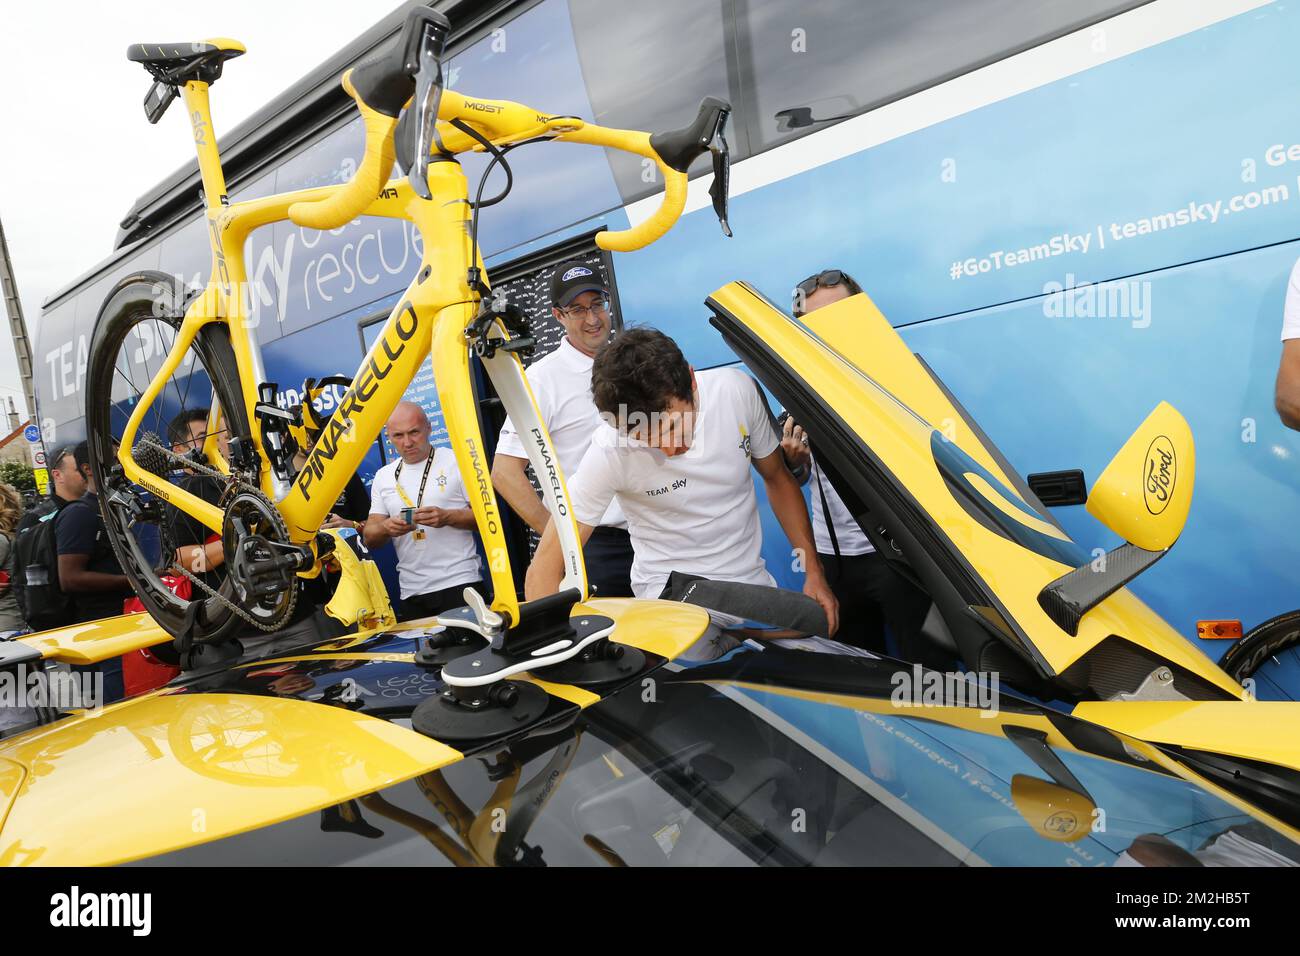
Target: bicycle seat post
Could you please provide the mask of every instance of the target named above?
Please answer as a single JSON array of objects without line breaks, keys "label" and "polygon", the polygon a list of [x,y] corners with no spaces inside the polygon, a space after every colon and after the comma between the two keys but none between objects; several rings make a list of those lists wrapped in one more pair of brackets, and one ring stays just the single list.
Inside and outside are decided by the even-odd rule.
[{"label": "bicycle seat post", "polygon": [[214,131],[212,127],[208,89],[210,84],[201,80],[189,80],[183,87],[182,94],[191,124],[205,196],[206,207],[209,211],[220,208],[228,204],[225,181]]}]

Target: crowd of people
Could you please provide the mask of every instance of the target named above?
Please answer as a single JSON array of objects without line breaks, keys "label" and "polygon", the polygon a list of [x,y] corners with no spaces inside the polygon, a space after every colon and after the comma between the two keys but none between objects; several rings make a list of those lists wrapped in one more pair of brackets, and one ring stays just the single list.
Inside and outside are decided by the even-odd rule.
[{"label": "crowd of people", "polygon": [[[550,281],[552,315],[565,332],[556,348],[527,367],[525,374],[565,476],[593,590],[601,597],[666,597],[673,572],[720,581],[776,586],[762,556],[762,530],[752,470],[759,475],[770,507],[805,570],[803,590],[825,610],[827,636],[859,648],[924,661],[928,651],[920,632],[931,602],[923,592],[892,571],[820,468],[804,428],[787,414],[774,418],[757,383],[738,367],[695,371],[672,338],[652,328],[632,328],[614,336],[609,293],[598,273],[580,261],[561,263]],[[370,491],[354,474],[323,527],[354,529],[369,550],[391,544],[396,551],[401,620],[429,617],[462,605],[464,588],[486,589],[472,511],[452,450],[433,444],[430,419],[418,403],[401,402],[385,426],[397,458],[376,472]],[[55,453],[50,470],[53,493],[29,508],[15,488],[0,483],[0,639],[114,616],[139,605],[108,541],[85,441]],[[527,452],[509,418],[499,434],[490,476],[498,493],[535,535],[536,547],[525,576],[525,598],[535,599],[556,591],[563,577],[561,547],[538,489],[529,477]],[[225,575],[222,538],[190,516],[167,506],[171,562],[215,590]],[[802,281],[794,289],[792,312],[797,318],[862,291],[850,274],[831,268]],[[1287,304],[1287,346],[1278,381],[1278,407],[1284,422],[1300,377],[1289,346],[1300,340],[1300,283],[1294,275]],[[168,441],[177,456],[195,455],[207,436],[208,408],[183,409],[168,425]],[[328,577],[302,582],[290,628],[316,616],[331,594]],[[173,480],[202,499],[216,504],[223,490],[218,479],[187,468]],[[109,700],[123,692],[120,661],[102,668]],[[226,436],[219,435],[218,448],[227,456]],[[810,486],[809,509],[800,486]],[[256,644],[264,635],[240,635]]]},{"label": "crowd of people", "polygon": [[[672,338],[652,328],[633,328],[613,336],[609,291],[594,269],[575,260],[558,266],[550,283],[552,314],[565,333],[556,349],[531,364],[525,373],[568,484],[591,584],[598,597],[661,597],[673,572],[720,581],[776,586],[762,556],[762,530],[752,469],[762,481],[768,504],[802,562],[805,592],[826,612],[826,636],[872,651],[886,651],[886,626],[903,655],[914,653],[929,599],[887,567],[817,464],[805,432],[789,415],[775,420],[757,382],[736,367],[695,371]],[[386,423],[387,438],[398,456],[375,474],[370,490],[354,475],[324,524],[328,528],[353,528],[367,548],[395,547],[402,620],[428,617],[461,605],[465,587],[486,588],[472,512],[452,450],[433,444],[431,422],[421,405],[402,401]],[[0,486],[0,638],[109,617],[131,608],[134,594],[108,542],[84,441],[54,456],[52,495],[26,511],[16,490]],[[563,577],[559,542],[540,494],[528,475],[527,453],[509,418],[499,434],[491,475],[496,491],[538,537],[524,583],[528,600],[554,592]],[[222,538],[190,516],[166,505],[170,562],[215,590],[226,574]],[[794,313],[801,315],[861,290],[848,274],[828,269],[795,288]],[[169,422],[168,439],[175,456],[195,456],[207,437],[209,409],[188,407]],[[302,583],[291,626],[315,614],[329,598],[328,583],[319,579]],[[208,503],[219,501],[220,480],[185,467],[172,480]],[[111,664],[103,669],[109,700],[122,694],[122,673]],[[811,516],[800,485],[813,486]],[[220,434],[217,447],[227,455],[226,436]]]},{"label": "crowd of people", "polygon": [[[590,583],[598,597],[668,597],[673,574],[772,587],[777,583],[763,561],[759,501],[752,472],[758,473],[769,505],[805,571],[803,589],[826,613],[826,636],[865,650],[925,657],[920,632],[930,603],[927,596],[888,567],[814,460],[807,435],[792,418],[775,419],[757,383],[738,367],[695,371],[672,338],[653,328],[633,328],[614,335],[609,292],[598,273],[579,260],[559,264],[550,281],[551,314],[565,332],[557,347],[528,366],[526,377],[567,483]],[[376,474],[363,537],[370,548],[391,541],[397,548],[403,618],[422,617],[461,604],[464,586],[481,587],[483,575],[473,536],[473,517],[450,450],[432,446],[430,421],[418,404],[402,403],[388,424],[388,437],[401,457]],[[539,538],[525,577],[525,597],[530,600],[555,592],[564,576],[560,542],[540,493],[528,475],[528,457],[514,422],[507,419],[498,438],[491,472],[494,489]],[[799,316],[862,291],[850,275],[828,269],[797,285],[792,310]],[[800,486],[813,482],[811,515]]]}]

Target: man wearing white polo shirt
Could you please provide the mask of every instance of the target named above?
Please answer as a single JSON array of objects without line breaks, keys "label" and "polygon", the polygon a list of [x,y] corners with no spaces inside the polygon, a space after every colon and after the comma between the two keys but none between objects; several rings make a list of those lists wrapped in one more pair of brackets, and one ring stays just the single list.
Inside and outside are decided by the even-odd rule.
[{"label": "man wearing white polo shirt", "polygon": [[473,532],[475,524],[453,452],[447,447],[434,447],[430,442],[431,426],[423,407],[405,400],[396,407],[387,424],[388,439],[401,457],[378,470],[372,483],[370,512],[363,529],[365,544],[372,549],[392,540],[397,553],[403,620],[432,616],[463,605],[462,590],[469,585],[483,593],[481,569]]},{"label": "man wearing white polo shirt", "polygon": [[1282,355],[1276,383],[1275,400],[1276,409],[1283,423],[1290,428],[1300,430],[1300,261],[1297,261],[1291,272],[1284,309],[1284,317],[1282,333]]},{"label": "man wearing white polo shirt", "polygon": [[[598,354],[592,372],[593,400],[608,424],[602,424],[568,488],[580,534],[585,540],[615,498],[625,513],[635,553],[631,576],[633,592],[643,598],[659,598],[673,570],[714,580],[776,586],[761,557],[762,537],[751,467],[762,477],[770,505],[792,545],[807,557],[804,592],[824,607],[832,635],[837,627],[837,606],[817,557],[804,498],[783,460],[776,435],[755,382],[741,370],[726,368],[694,373],[671,338],[656,330],[643,328],[623,332]],[[526,590],[529,600],[555,592],[563,576],[562,558],[555,529],[547,528],[529,571]]]},{"label": "man wearing white polo shirt", "polygon": [[[558,347],[526,369],[526,376],[567,481],[572,479],[601,421],[591,394],[591,374],[594,355],[609,339],[612,328],[607,290],[599,275],[582,261],[561,262],[551,277],[552,314],[566,331]],[[625,519],[617,502],[613,502],[600,518],[583,550],[588,577],[599,597],[631,596],[630,575],[634,555]],[[526,473],[527,457],[513,424],[508,418],[500,434],[491,475],[495,489],[532,529],[542,535],[550,516]]]}]

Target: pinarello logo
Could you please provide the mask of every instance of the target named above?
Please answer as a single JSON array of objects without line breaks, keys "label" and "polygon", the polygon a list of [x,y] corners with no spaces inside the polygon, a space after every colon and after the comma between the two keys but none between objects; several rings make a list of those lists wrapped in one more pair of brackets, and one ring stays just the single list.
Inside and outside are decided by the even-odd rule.
[{"label": "pinarello logo", "polygon": [[583,267],[574,267],[566,272],[562,277],[561,281],[567,281],[582,276],[590,276],[593,274],[590,270]]},{"label": "pinarello logo", "polygon": [[1166,509],[1175,489],[1177,474],[1176,455],[1173,443],[1167,436],[1159,435],[1149,445],[1146,457],[1143,480],[1144,499],[1148,511],[1154,515],[1159,515]]}]

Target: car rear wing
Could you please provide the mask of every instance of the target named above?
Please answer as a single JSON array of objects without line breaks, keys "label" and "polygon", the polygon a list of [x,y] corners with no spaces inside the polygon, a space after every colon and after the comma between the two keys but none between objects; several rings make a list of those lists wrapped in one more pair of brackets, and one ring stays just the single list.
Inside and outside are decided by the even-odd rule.
[{"label": "car rear wing", "polygon": [[0,644],[0,669],[43,661],[77,665],[94,664],[138,650],[169,642],[172,636],[145,613],[136,613],[94,621],[22,636]]}]

